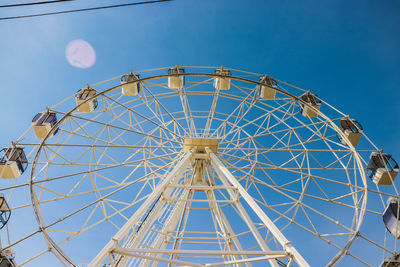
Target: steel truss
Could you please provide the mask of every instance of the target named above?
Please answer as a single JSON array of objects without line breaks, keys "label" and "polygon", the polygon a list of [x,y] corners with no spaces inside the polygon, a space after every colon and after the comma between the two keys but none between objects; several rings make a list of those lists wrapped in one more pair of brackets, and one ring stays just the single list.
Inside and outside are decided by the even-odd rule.
[{"label": "steel truss", "polygon": [[[188,177],[183,185],[179,182],[186,177],[182,176],[190,165],[190,161],[193,156],[193,151],[185,154],[183,158],[159,185],[154,189],[152,194],[133,215],[92,261],[88,266],[92,267],[99,266],[108,258],[112,266],[126,266],[130,261],[134,261],[135,265],[148,266],[150,261],[155,262],[163,262],[188,266],[211,266],[244,264],[247,266],[254,261],[269,260],[271,266],[279,266],[274,259],[287,258],[296,262],[300,266],[310,266],[305,260],[285,237],[231,173],[207,146],[207,158],[200,161],[205,161],[207,170],[212,166],[218,175],[219,180],[223,183],[221,187],[214,186],[212,181],[204,178],[204,185],[194,184],[194,175]],[[165,249],[171,231],[175,229],[179,220],[185,212],[189,212],[188,208],[195,200],[191,197],[193,190],[205,191],[210,208],[213,212],[226,243],[223,250],[181,250],[175,246],[171,249]],[[246,223],[261,249],[260,251],[253,251],[243,250],[241,245],[220,206],[221,201],[217,199],[214,193],[216,189],[225,189],[239,212],[240,216]],[[144,249],[143,239],[151,232],[151,227],[160,215],[162,209],[171,201],[179,201],[179,203],[171,213],[163,229],[155,239],[149,249]],[[282,246],[283,251],[274,251],[270,249],[240,201],[242,197]],[[194,258],[206,258],[211,255],[218,255],[231,256],[225,261],[217,263],[201,264],[174,259],[186,254]],[[183,188],[183,192],[178,199],[171,199],[175,188]],[[150,207],[149,215],[143,222],[139,221]],[[180,231],[178,240],[185,236],[185,231]],[[251,255],[263,256],[255,258],[247,258]],[[212,233],[218,237],[219,232]],[[138,262],[137,259],[142,259],[143,263]],[[169,259],[162,256],[169,255]],[[151,205],[157,201],[156,205]],[[140,228],[135,227],[140,224]]]},{"label": "steel truss", "polygon": [[[224,78],[214,72],[214,68],[185,67],[185,87],[180,89],[168,88],[166,68],[138,72],[141,90],[138,96],[123,96],[119,82],[121,76],[90,86],[98,92],[85,102],[97,99],[99,107],[91,113],[79,112],[73,95],[47,110],[58,114],[58,122],[45,139],[39,140],[34,137],[32,126],[14,143],[25,147],[30,169],[20,179],[0,181],[0,191],[5,194],[13,213],[9,226],[11,235],[9,242],[3,242],[3,249],[14,248],[20,266],[56,265],[75,266],[92,260],[91,267],[106,264],[118,266],[170,266],[184,265],[191,266],[275,266],[335,265],[342,260],[347,266],[363,264],[376,267],[383,257],[397,254],[397,241],[386,233],[380,219],[388,199],[399,195],[396,185],[385,187],[374,185],[366,176],[364,170],[372,152],[380,151],[364,133],[358,146],[354,147],[337,126],[346,115],[324,101],[316,118],[303,117],[299,112],[304,90],[278,80],[275,100],[262,100],[259,96],[259,78],[265,75],[231,69],[231,89],[222,91],[213,87],[214,78]],[[184,149],[187,138],[218,139],[218,149],[201,152]],[[57,127],[59,133],[51,137]],[[16,220],[30,221],[22,224]]]}]

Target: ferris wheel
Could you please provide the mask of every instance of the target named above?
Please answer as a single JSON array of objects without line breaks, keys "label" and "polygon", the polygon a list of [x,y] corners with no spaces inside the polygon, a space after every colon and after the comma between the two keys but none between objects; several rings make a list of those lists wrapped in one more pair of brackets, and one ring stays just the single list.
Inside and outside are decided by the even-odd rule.
[{"label": "ferris wheel", "polygon": [[0,158],[0,266],[299,266],[398,266],[400,259],[397,246],[400,235],[399,201],[395,178],[400,168],[392,156],[375,146],[365,133],[360,123],[327,103],[313,92],[296,87],[267,75],[220,67],[176,67],[134,71],[99,83],[88,85],[61,102],[33,116],[32,124],[22,136],[3,149]]}]

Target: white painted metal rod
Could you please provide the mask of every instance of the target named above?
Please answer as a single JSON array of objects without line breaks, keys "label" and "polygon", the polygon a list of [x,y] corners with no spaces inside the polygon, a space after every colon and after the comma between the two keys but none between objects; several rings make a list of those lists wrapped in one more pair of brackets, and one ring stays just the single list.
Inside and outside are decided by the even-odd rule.
[{"label": "white painted metal rod", "polygon": [[129,219],[120,229],[117,233],[106,245],[93,260],[89,263],[88,267],[97,267],[101,265],[108,255],[118,244],[132,229],[136,223],[145,213],[154,202],[162,193],[167,185],[177,177],[182,175],[189,165],[192,152],[188,152],[177,164],[175,167],[160,184],[158,184],[151,195],[146,200]]},{"label": "white painted metal rod", "polygon": [[238,189],[239,193],[257,215],[267,227],[278,241],[283,247],[286,251],[293,255],[295,261],[301,266],[307,267],[310,266],[307,262],[294,247],[286,238],[275,225],[272,221],[264,212],[251,196],[247,192],[244,188],[218,158],[209,148],[206,148],[207,153],[209,153],[212,165],[219,175],[222,175],[228,179],[230,183]]},{"label": "white painted metal rod", "polygon": [[281,258],[288,255],[267,255],[269,256],[255,257],[234,261],[219,262],[215,263],[206,264],[205,266],[226,266],[243,263],[249,263],[257,261],[271,260],[272,259]]},{"label": "white painted metal rod", "polygon": [[235,189],[235,187],[231,186],[218,186],[220,185],[211,186],[193,185],[188,185],[177,184],[173,185],[169,185],[168,187],[182,188],[186,188],[196,190],[204,190],[202,191],[213,190],[230,189]]},{"label": "white painted metal rod", "polygon": [[120,254],[134,258],[142,258],[147,260],[151,260],[157,262],[164,262],[173,264],[177,264],[183,266],[196,266],[201,267],[205,266],[201,264],[192,263],[178,260],[170,259],[163,258],[145,255],[131,252],[124,252],[122,250]]},{"label": "white painted metal rod", "polygon": [[118,254],[135,253],[141,253],[164,254],[178,254],[201,255],[270,255],[282,257],[286,256],[288,252],[282,251],[245,251],[247,250],[239,251],[232,251],[210,250],[183,250],[161,249],[128,249],[120,248],[112,250],[112,253]]}]

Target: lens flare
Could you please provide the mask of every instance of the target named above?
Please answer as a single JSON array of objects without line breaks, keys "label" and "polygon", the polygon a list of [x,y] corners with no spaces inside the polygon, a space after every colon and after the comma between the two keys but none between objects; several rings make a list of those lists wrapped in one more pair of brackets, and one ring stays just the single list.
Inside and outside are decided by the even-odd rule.
[{"label": "lens flare", "polygon": [[75,66],[73,67],[81,68],[83,69],[92,67],[95,64],[96,60],[96,54],[94,49],[87,41],[79,39],[71,41],[67,46],[66,49],[66,57],[70,65]]}]

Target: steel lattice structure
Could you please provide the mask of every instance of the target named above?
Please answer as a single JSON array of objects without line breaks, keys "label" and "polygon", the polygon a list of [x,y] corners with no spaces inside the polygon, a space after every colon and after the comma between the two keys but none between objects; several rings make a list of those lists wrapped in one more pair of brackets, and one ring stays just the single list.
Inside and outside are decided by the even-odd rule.
[{"label": "steel lattice structure", "polygon": [[[47,110],[59,118],[41,140],[35,137],[31,126],[14,144],[25,148],[29,168],[19,179],[0,179],[0,189],[5,195],[13,213],[7,226],[11,237],[2,249],[14,248],[19,266],[87,266],[211,266],[313,266],[342,264],[346,266],[377,266],[384,257],[396,255],[397,240],[387,233],[381,218],[389,198],[399,196],[395,185],[375,185],[365,173],[371,153],[380,151],[363,132],[358,146],[354,146],[338,125],[347,116],[321,99],[321,111],[300,97],[308,91],[275,79],[273,99],[264,100],[259,92],[266,83],[264,75],[219,67],[197,67],[185,66],[183,71],[169,72],[164,68],[134,72],[134,80],[124,79],[124,85],[137,85],[140,91],[136,96],[121,92],[120,76],[88,86],[92,93],[77,104],[75,94]],[[173,88],[170,77],[182,82],[182,88]],[[307,108],[318,116],[304,116],[301,111]],[[229,82],[227,89],[217,82]],[[92,112],[81,112],[87,107]]]}]

